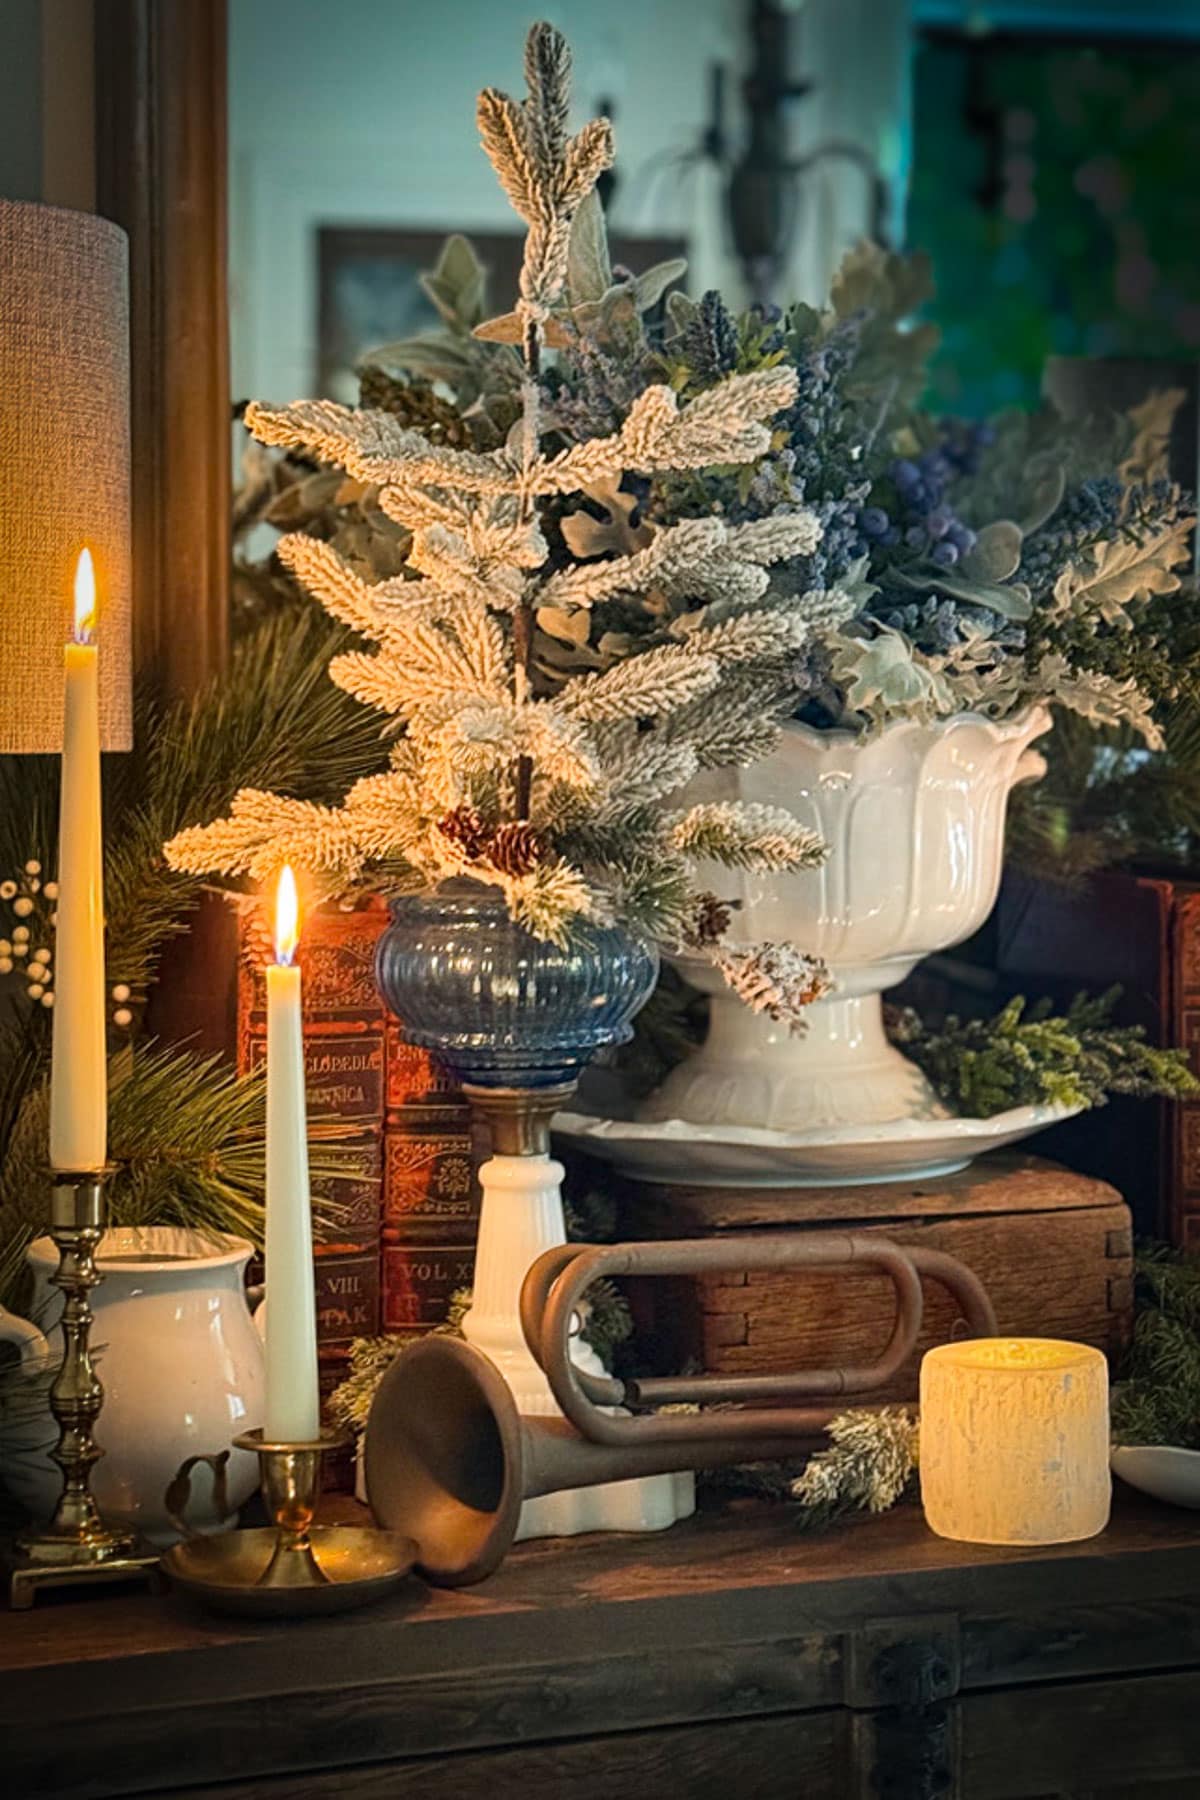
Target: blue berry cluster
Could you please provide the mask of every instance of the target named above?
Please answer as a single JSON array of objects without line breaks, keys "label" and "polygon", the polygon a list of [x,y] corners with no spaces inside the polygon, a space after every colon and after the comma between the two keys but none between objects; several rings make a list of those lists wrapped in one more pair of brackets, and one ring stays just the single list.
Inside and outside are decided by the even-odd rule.
[{"label": "blue berry cluster", "polygon": [[932,656],[948,656],[969,634],[983,636],[998,653],[1019,652],[1025,648],[1026,637],[1023,625],[1007,620],[987,607],[957,602],[946,596],[930,595],[923,599],[903,598],[893,589],[891,596],[884,592],[874,602],[874,611],[882,623],[902,632],[919,651]]},{"label": "blue berry cluster", "polygon": [[994,429],[985,423],[943,419],[938,441],[915,457],[895,458],[887,467],[880,491],[859,514],[858,526],[863,548],[872,552],[896,550],[930,560],[937,568],[952,569],[973,546],[976,533],[956,515],[947,494],[957,480],[976,471],[982,451],[995,439]]},{"label": "blue berry cluster", "polygon": [[1048,592],[1063,571],[1099,541],[1136,528],[1140,519],[1151,522],[1155,530],[1173,522],[1179,515],[1182,502],[1178,492],[1165,479],[1145,488],[1127,488],[1115,475],[1105,475],[1084,481],[1068,493],[1048,524],[1025,541],[1019,575],[1035,594]]}]

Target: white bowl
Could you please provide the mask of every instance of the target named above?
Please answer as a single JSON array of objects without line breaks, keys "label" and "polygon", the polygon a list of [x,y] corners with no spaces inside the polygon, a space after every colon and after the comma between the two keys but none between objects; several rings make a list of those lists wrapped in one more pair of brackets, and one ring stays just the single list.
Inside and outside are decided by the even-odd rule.
[{"label": "white bowl", "polygon": [[1074,1114],[1080,1108],[1044,1105],[1017,1107],[987,1119],[953,1118],[918,1118],[789,1132],[730,1125],[701,1125],[677,1119],[658,1122],[605,1119],[569,1112],[558,1113],[553,1126],[556,1135],[574,1148],[615,1166],[622,1175],[659,1183],[705,1186],[787,1187],[856,1185],[891,1180],[929,1178],[959,1171],[980,1154],[1008,1146]]},{"label": "white bowl", "polygon": [[1111,1452],[1111,1468],[1121,1479],[1137,1489],[1167,1503],[1190,1508],[1200,1508],[1200,1452],[1172,1446],[1117,1446]]}]

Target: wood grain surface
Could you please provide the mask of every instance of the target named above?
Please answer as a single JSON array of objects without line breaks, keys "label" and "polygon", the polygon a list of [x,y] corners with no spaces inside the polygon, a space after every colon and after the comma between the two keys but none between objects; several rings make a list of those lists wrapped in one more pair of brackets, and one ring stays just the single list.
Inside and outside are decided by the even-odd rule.
[{"label": "wood grain surface", "polygon": [[[935,1539],[914,1505],[808,1536],[789,1509],[742,1503],[722,1508],[660,1535],[586,1538],[519,1545],[497,1576],[473,1590],[434,1593],[419,1586],[368,1613],[280,1626],[216,1618],[176,1596],[164,1600],[136,1591],[86,1599],[50,1595],[27,1614],[0,1617],[0,1727],[10,1794],[89,1800],[128,1794],[326,1795],[449,1794],[453,1767],[499,1793],[550,1794],[602,1775],[613,1794],[634,1794],[638,1770],[687,1770],[689,1785],[658,1792],[723,1795],[732,1779],[751,1794],[858,1792],[826,1782],[825,1767],[860,1768],[874,1755],[865,1728],[848,1732],[847,1714],[886,1704],[887,1686],[875,1687],[873,1642],[932,1632],[956,1632],[955,1695],[964,1764],[986,1782],[1004,1759],[993,1738],[1012,1689],[1058,1694],[1061,1682],[1082,1686],[1200,1666],[1200,1519],[1123,1496],[1109,1531],[1084,1546],[988,1551]],[[1161,1762],[1191,1754],[1191,1724]],[[980,1786],[979,1794],[1039,1791]],[[770,1785],[789,1766],[792,1787]]]}]

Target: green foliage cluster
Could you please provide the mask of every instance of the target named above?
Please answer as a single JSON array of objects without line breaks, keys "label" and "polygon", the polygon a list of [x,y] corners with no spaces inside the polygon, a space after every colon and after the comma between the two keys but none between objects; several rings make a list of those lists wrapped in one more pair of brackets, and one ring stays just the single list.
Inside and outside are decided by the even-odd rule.
[{"label": "green foliage cluster", "polygon": [[992,1018],[963,1020],[951,1014],[940,1028],[928,1027],[911,1010],[892,1016],[889,1027],[893,1041],[918,1063],[941,1098],[963,1116],[986,1118],[1023,1104],[1088,1108],[1103,1105],[1111,1094],[1184,1098],[1200,1093],[1200,1085],[1189,1069],[1185,1051],[1149,1046],[1142,1027],[1117,1027],[1108,1023],[1119,989],[1098,996],[1078,995],[1064,1015],[1053,1015],[1046,1000],[1027,1010],[1025,998],[1017,996]]},{"label": "green foliage cluster", "polygon": [[1112,1396],[1112,1424],[1114,1439],[1127,1445],[1169,1445],[1200,1451],[1200,1261],[1157,1244],[1141,1249],[1136,1260],[1136,1297],[1133,1339]]},{"label": "green foliage cluster", "polygon": [[[1011,795],[1006,840],[1007,862],[1044,880],[1072,886],[1103,867],[1121,866],[1161,873],[1188,871],[1200,866],[1200,644],[1190,623],[1174,645],[1158,647],[1160,664],[1173,670],[1181,691],[1158,708],[1164,743],[1162,750],[1150,751],[1128,729],[1097,732],[1089,723],[1065,712],[1058,716],[1054,731],[1038,744],[1048,764],[1045,779],[1016,788]],[[1200,595],[1189,587],[1183,617],[1200,622]]]}]

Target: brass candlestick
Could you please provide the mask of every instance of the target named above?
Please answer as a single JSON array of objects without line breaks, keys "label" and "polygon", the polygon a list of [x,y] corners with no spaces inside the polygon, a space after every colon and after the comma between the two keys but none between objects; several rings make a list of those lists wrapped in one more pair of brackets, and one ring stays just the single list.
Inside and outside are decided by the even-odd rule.
[{"label": "brass candlestick", "polygon": [[[370,1526],[314,1526],[322,1457],[350,1442],[347,1432],[329,1431],[313,1442],[268,1442],[260,1428],[237,1436],[233,1444],[259,1455],[262,1497],[271,1523],[265,1527],[231,1531],[212,1536],[189,1535],[165,1554],[162,1565],[174,1583],[220,1611],[262,1616],[293,1617],[352,1609],[390,1592],[410,1573],[417,1547],[410,1539]],[[183,1518],[191,1466],[207,1461],[221,1480],[228,1451],[217,1456],[189,1458],[172,1485],[169,1505],[181,1531],[188,1532]]]},{"label": "brass candlestick", "polygon": [[54,1171],[49,1234],[59,1250],[59,1265],[51,1281],[63,1292],[63,1362],[49,1392],[49,1406],[59,1428],[59,1441],[51,1455],[63,1472],[64,1487],[49,1525],[20,1536],[9,1561],[10,1603],[16,1610],[30,1607],[39,1588],[90,1581],[124,1579],[154,1569],[159,1556],[131,1534],[105,1525],[90,1489],[91,1469],[104,1453],[92,1434],[103,1404],[103,1390],[90,1357],[90,1332],[93,1318],[89,1293],[104,1279],[96,1266],[96,1251],[106,1225],[105,1186],[110,1170],[77,1172]]}]

